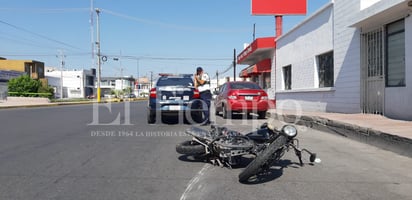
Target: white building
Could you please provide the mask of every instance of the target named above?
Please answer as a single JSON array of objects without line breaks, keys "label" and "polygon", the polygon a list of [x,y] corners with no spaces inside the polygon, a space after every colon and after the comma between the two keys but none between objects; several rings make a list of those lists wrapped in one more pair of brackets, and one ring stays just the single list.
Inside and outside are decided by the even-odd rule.
[{"label": "white building", "polygon": [[412,1],[408,0],[333,0],[288,32],[276,39],[276,59],[272,59],[272,88],[275,88],[277,104],[277,109],[294,109],[306,111],[334,112],[343,113],[373,113],[380,114],[397,119],[412,120],[412,48],[412,19],[410,15],[412,11]]},{"label": "white building", "polygon": [[[123,77],[102,77],[101,79],[101,83],[100,88],[101,86],[101,92],[102,96],[105,96],[112,95],[112,92],[121,92],[129,89],[133,91],[135,88],[135,78],[134,78],[131,76],[127,76]],[[97,88],[97,81],[96,83],[96,90]]]},{"label": "white building", "polygon": [[[210,77],[210,86],[212,91],[216,89],[214,88],[217,88],[225,83],[229,81],[234,81],[234,79],[235,78],[227,76],[229,77],[226,77],[217,79],[217,77],[213,78],[214,77]],[[244,79],[240,77],[236,77],[236,81],[241,81]]]},{"label": "white building", "polygon": [[151,88],[150,88],[153,83],[150,83],[150,81],[148,77],[144,76],[145,77],[139,77],[139,78],[136,82],[138,83],[135,83],[135,87],[134,91],[135,95],[139,97],[143,97],[148,96]]},{"label": "white building", "polygon": [[45,76],[48,80],[48,84],[55,89],[55,97],[60,98],[61,97],[61,84],[63,84],[63,94],[63,98],[85,98],[90,95],[94,95],[94,88],[95,76],[96,74],[94,69],[90,70],[79,70],[65,71],[57,70],[53,68],[46,68]]}]

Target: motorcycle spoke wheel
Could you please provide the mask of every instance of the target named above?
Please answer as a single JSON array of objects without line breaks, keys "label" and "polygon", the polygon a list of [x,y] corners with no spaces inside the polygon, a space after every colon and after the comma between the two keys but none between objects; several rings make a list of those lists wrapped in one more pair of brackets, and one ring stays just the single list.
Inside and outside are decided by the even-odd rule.
[{"label": "motorcycle spoke wheel", "polygon": [[[287,141],[287,137],[280,136],[259,154],[256,157],[239,175],[239,181],[243,183],[248,182],[249,178],[256,175],[262,171],[264,166],[268,163],[270,165],[271,165],[272,161],[270,161],[273,154],[285,145]],[[278,160],[280,157],[276,156]]]},{"label": "motorcycle spoke wheel", "polygon": [[181,154],[190,155],[198,155],[205,154],[206,152],[205,147],[202,145],[193,141],[187,140],[189,141],[185,141],[177,145],[176,146],[176,152]]}]

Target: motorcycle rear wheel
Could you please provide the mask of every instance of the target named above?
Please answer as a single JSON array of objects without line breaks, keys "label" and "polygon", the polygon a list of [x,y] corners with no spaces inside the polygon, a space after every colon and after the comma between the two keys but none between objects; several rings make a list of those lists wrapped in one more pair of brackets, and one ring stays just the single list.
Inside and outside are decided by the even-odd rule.
[{"label": "motorcycle rear wheel", "polygon": [[261,170],[262,168],[278,149],[284,146],[287,141],[287,137],[281,136],[274,141],[265,149],[259,154],[256,157],[239,175],[238,178],[239,178],[239,182],[243,183],[248,182],[249,178],[253,176],[258,174]]},{"label": "motorcycle rear wheel", "polygon": [[196,155],[205,154],[206,152],[205,147],[202,145],[193,141],[187,140],[189,141],[185,141],[177,145],[176,146],[176,151],[181,154],[190,155]]}]

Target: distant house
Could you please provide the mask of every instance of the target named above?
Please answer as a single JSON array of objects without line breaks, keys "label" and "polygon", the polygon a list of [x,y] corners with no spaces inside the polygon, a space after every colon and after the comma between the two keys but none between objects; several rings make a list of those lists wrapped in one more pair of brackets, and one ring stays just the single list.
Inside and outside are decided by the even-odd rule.
[{"label": "distant house", "polygon": [[0,70],[0,100],[4,100],[7,96],[8,90],[8,81],[13,78],[16,78],[25,74],[27,73],[17,71],[9,70]]},{"label": "distant house", "polygon": [[42,62],[31,60],[7,60],[6,58],[0,57],[0,93],[4,95],[1,96],[6,96],[3,94],[7,94],[7,87],[8,89],[7,83],[10,79],[18,77],[25,74],[30,75],[31,78],[40,80],[45,85],[47,85],[47,79],[45,79],[44,72],[44,63]]},{"label": "distant house", "polygon": [[33,60],[12,60],[0,59],[0,70],[8,70],[13,71],[24,72],[34,79],[43,79],[46,77],[44,76],[45,70],[44,63],[42,62],[37,61]]},{"label": "distant house", "polygon": [[58,98],[85,98],[94,94],[95,92],[94,87],[95,89],[96,70],[93,69],[89,70],[66,70],[62,71],[54,68],[48,67],[46,70],[45,74],[48,81],[49,85],[55,89],[55,96]]},{"label": "distant house", "polygon": [[[111,92],[114,91],[122,91],[129,88],[133,90],[135,89],[135,78],[131,77],[101,77],[101,83],[100,85],[102,97],[103,96],[111,95]],[[96,84],[96,89],[97,87],[97,82]]]},{"label": "distant house", "polygon": [[143,77],[139,77],[139,78],[135,83],[135,87],[134,91],[136,96],[148,96],[149,94],[151,84],[149,78],[145,76]]}]

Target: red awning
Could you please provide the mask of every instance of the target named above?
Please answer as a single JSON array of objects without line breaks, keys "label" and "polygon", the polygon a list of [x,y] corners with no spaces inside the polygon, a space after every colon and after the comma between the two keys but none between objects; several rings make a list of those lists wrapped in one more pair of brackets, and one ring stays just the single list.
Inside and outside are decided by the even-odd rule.
[{"label": "red awning", "polygon": [[266,59],[270,59],[273,57],[276,45],[275,42],[275,37],[266,37],[264,38],[258,38],[254,41],[237,56],[237,62],[238,64],[242,64],[253,65],[261,61]]},{"label": "red awning", "polygon": [[244,69],[239,73],[239,77],[246,78],[251,76],[248,74],[246,69],[248,68]]},{"label": "red awning", "polygon": [[271,72],[271,59],[265,59],[254,65],[248,67],[242,70],[239,76],[242,77],[249,77],[252,75],[258,75],[265,72]]}]

